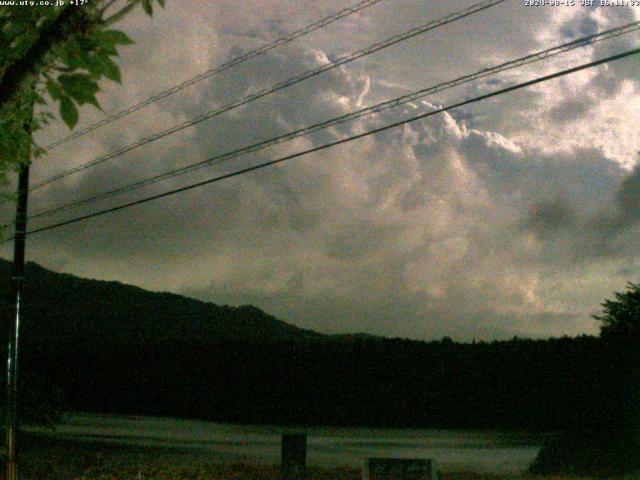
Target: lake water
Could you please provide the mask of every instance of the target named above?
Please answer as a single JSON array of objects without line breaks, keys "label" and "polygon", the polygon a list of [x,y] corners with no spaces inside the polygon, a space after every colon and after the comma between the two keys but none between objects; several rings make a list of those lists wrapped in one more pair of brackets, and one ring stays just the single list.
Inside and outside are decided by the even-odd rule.
[{"label": "lake water", "polygon": [[[271,464],[279,463],[281,433],[286,432],[306,432],[308,437],[308,465],[329,467],[360,466],[365,457],[410,457],[433,458],[441,469],[448,471],[471,471],[497,473],[523,472],[534,459],[539,451],[541,438],[515,433],[439,430],[314,427],[302,428],[291,428],[280,426],[232,425],[203,421],[166,418],[79,414],[67,417],[50,435],[54,437],[152,447],[167,447],[199,456],[210,460],[235,462],[241,460]],[[41,429],[31,428],[31,430],[45,433]]]}]

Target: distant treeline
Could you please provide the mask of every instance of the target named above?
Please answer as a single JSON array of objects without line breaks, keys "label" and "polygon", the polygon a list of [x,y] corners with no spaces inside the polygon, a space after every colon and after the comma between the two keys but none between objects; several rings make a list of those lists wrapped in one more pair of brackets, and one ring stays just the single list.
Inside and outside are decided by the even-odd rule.
[{"label": "distant treeline", "polygon": [[[30,262],[27,266],[20,353],[21,407],[32,411],[25,417],[39,418],[58,408],[61,390],[67,397],[67,408],[91,412],[179,416],[230,422],[466,428],[552,430],[576,428],[619,430],[634,425],[639,397],[640,352],[628,342],[590,336],[542,340],[516,340],[459,344],[447,339],[429,342],[381,338],[363,335],[331,336],[297,328],[251,306],[238,307],[220,306],[168,293],[156,293],[115,282],[89,280],[50,271]],[[9,263],[0,259],[0,291],[8,292]],[[0,329],[2,347],[6,346],[6,330]]]},{"label": "distant treeline", "polygon": [[628,349],[606,345],[596,337],[585,337],[542,340],[515,340],[501,342],[462,344],[446,341],[428,343],[403,340],[371,340],[292,342],[230,342],[206,344],[180,343],[153,346],[135,345],[98,353],[75,348],[55,353],[37,348],[28,348],[24,356],[26,367],[62,387],[74,409],[93,412],[192,417],[228,422],[386,426],[405,427],[553,430],[571,428],[615,429],[628,427],[637,395],[629,381],[629,366],[633,353]]}]

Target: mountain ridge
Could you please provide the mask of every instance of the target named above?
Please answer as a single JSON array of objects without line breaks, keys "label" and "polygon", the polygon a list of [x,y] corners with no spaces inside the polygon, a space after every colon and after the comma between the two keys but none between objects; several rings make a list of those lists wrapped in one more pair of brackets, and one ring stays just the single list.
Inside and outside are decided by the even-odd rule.
[{"label": "mountain ridge", "polygon": [[[54,272],[34,262],[26,262],[25,270],[23,338],[27,341],[39,343],[44,339],[60,344],[81,341],[88,345],[111,343],[165,343],[173,340],[203,342],[234,340],[302,340],[325,339],[331,336],[293,325],[277,318],[252,305],[233,306],[216,304],[165,291],[156,292],[117,281],[109,281],[83,278],[72,274]],[[0,284],[2,303],[7,302],[11,262],[0,258]]]}]

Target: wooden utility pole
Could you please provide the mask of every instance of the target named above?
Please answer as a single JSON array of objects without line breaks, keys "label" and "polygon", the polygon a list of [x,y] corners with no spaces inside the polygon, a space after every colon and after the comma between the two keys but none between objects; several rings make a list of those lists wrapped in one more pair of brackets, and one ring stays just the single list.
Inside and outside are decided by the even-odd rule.
[{"label": "wooden utility pole", "polygon": [[17,385],[19,334],[22,310],[22,294],[24,279],[25,242],[26,234],[28,189],[29,179],[29,162],[20,165],[18,182],[16,215],[15,220],[14,249],[11,283],[11,296],[7,314],[8,336],[7,361],[7,375],[6,438],[7,455],[6,464],[6,480],[17,480],[16,436],[17,430]]}]

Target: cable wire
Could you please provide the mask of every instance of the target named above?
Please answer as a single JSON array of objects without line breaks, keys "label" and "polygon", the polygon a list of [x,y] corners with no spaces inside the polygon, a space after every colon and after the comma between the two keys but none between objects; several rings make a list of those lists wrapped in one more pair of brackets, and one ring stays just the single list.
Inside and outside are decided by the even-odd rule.
[{"label": "cable wire", "polygon": [[161,92],[125,109],[108,116],[93,124],[45,146],[43,150],[48,152],[58,146],[78,138],[115,121],[123,118],[151,104],[155,103],[203,80],[222,72],[232,67],[275,49],[313,32],[345,17],[363,10],[382,1],[383,0],[364,0],[304,27],[263,46],[245,53],[195,76],[181,83]]},{"label": "cable wire", "polygon": [[126,203],[113,207],[28,231],[27,235],[33,234],[57,228],[128,208],[162,198],[258,170],[313,153],[375,134],[457,108],[524,88],[583,70],[631,56],[640,53],[640,47],[622,53],[560,71],[501,89],[428,112],[383,126],[369,131],[272,160],[182,187]]},{"label": "cable wire", "polygon": [[432,94],[495,74],[536,62],[579,48],[587,46],[640,30],[640,21],[634,22],[596,34],[584,37],[528,55],[445,82],[331,119],[321,122],[272,138],[228,152],[129,184],[123,187],[82,199],[57,207],[30,215],[29,219],[42,218],[120,195],[155,183],[173,178],[207,167],[220,164],[229,160],[324,129],[373,114],[411,102]]},{"label": "cable wire", "polygon": [[444,25],[451,23],[502,3],[507,0],[484,0],[465,9],[453,13],[441,18],[411,29],[348,55],[341,57],[335,61],[280,82],[231,103],[205,113],[179,124],[139,140],[124,147],[99,157],[93,160],[50,177],[32,186],[30,192],[71,175],[93,167],[142,146],[212,118],[278,91],[360,58]]}]

